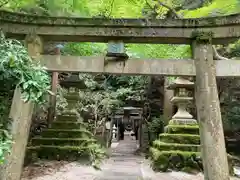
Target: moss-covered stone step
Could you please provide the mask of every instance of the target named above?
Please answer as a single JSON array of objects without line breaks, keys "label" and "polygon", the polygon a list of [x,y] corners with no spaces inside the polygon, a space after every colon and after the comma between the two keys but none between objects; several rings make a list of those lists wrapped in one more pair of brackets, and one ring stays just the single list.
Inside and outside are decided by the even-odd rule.
[{"label": "moss-covered stone step", "polygon": [[[153,147],[151,147],[149,151],[150,152],[151,164],[152,168],[156,171],[166,172],[168,169],[179,171],[190,172],[188,173],[199,171],[203,171],[203,166],[202,162],[201,153],[199,152],[176,151],[161,151]],[[228,155],[229,171],[230,174],[233,174],[233,170],[232,157]]]},{"label": "moss-covered stone step", "polygon": [[85,123],[78,121],[80,122],[66,121],[55,121],[51,124],[51,128],[54,129],[80,129],[80,127],[85,126]]},{"label": "moss-covered stone step", "polygon": [[170,169],[180,171],[190,172],[193,170],[202,171],[203,169],[202,160],[201,162],[200,152],[177,151],[161,151],[153,147],[151,147],[150,150],[150,156],[152,161],[151,165],[154,170],[156,171],[160,171],[165,172]]},{"label": "moss-covered stone step", "polygon": [[170,151],[172,150],[187,151],[200,152],[200,145],[186,144],[169,143],[165,143],[160,141],[161,140],[155,140],[153,143],[153,147],[161,151]]},{"label": "moss-covered stone step", "polygon": [[75,116],[76,117],[77,116],[77,112],[75,111],[70,110],[66,109],[63,109],[65,110],[61,112],[62,116]]},{"label": "moss-covered stone step", "polygon": [[91,132],[87,131],[87,130],[71,129],[44,129],[41,135],[43,137],[47,137],[52,138],[50,137],[61,138],[78,138],[76,137],[83,138],[92,136]]},{"label": "moss-covered stone step", "polygon": [[32,139],[31,143],[33,146],[38,145],[62,145],[67,146],[65,145],[74,146],[85,146],[89,144],[89,143],[96,142],[96,140],[95,139],[81,138],[49,138],[37,137]]},{"label": "moss-covered stone step", "polygon": [[200,137],[199,135],[187,134],[173,134],[163,133],[159,135],[160,141],[167,143],[171,143],[184,144],[193,144],[197,145],[200,144]]},{"label": "moss-covered stone step", "polygon": [[77,102],[80,100],[76,99],[67,99],[68,106],[71,105],[77,105]]},{"label": "moss-covered stone step", "polygon": [[56,119],[56,121],[73,121],[74,122],[78,121],[78,117],[75,115],[58,115]]},{"label": "moss-covered stone step", "polygon": [[28,157],[30,160],[31,156],[34,156],[42,159],[55,160],[77,160],[82,158],[83,157],[88,157],[87,149],[85,145],[85,147],[77,146],[62,146],[44,145],[40,145],[42,146],[28,147],[27,149]]},{"label": "moss-covered stone step", "polygon": [[79,94],[80,93],[76,92],[74,93],[68,93],[68,94],[64,96],[67,100],[79,100],[80,99]]},{"label": "moss-covered stone step", "polygon": [[197,134],[198,136],[199,132],[199,126],[197,125],[169,125],[167,126],[166,127],[166,133],[175,134]]}]

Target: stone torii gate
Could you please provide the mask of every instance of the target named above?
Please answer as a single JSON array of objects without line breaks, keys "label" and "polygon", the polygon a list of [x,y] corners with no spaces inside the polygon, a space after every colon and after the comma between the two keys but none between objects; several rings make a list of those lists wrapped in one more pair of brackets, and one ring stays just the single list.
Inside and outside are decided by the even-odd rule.
[{"label": "stone torii gate", "polygon": [[[0,11],[0,29],[5,33],[7,37],[19,39],[24,39],[30,55],[33,59],[40,60],[41,64],[47,67],[48,70],[54,72],[78,72],[101,73],[151,75],[186,76],[196,76],[196,97],[198,118],[200,127],[203,160],[208,163],[204,163],[205,175],[205,180],[229,180],[229,175],[220,109],[218,96],[216,85],[216,76],[227,77],[240,77],[240,61],[234,60],[228,61],[224,60],[218,61],[213,61],[213,53],[212,44],[223,44],[232,42],[240,37],[240,14],[223,17],[215,17],[199,19],[182,19],[160,20],[138,19],[111,19],[89,18],[50,17],[21,14],[4,11]],[[154,59],[130,59],[122,61],[116,61],[112,60],[106,63],[106,57],[84,57],[52,55],[41,55],[43,44],[47,41],[70,42],[108,42],[117,40],[127,43],[191,44],[192,50],[192,59],[179,60],[171,59],[166,60]],[[19,180],[22,168],[27,141],[27,139],[19,141],[28,134],[33,106],[31,102],[23,103],[20,97],[20,91],[16,89],[11,109],[10,117],[12,117],[14,125],[13,136],[14,143],[11,150],[12,154],[8,158],[8,162],[3,170],[1,174],[2,180]]]}]

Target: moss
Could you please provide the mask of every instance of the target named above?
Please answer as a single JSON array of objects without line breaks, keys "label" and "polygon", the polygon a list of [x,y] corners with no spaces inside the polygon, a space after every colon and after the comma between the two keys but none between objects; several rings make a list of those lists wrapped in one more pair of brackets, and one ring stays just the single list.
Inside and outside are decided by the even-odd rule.
[{"label": "moss", "polygon": [[24,158],[25,158],[24,160],[24,164],[25,166],[31,163],[36,162],[37,162],[39,158],[38,159],[38,154],[37,152],[40,147],[41,146],[37,146],[33,147],[27,147],[26,152],[26,154]]},{"label": "moss", "polygon": [[79,93],[77,92],[75,93],[68,93],[68,94],[64,96],[67,100],[76,100],[81,99],[79,97]]},{"label": "moss", "polygon": [[56,121],[52,123],[51,128],[54,129],[80,129],[82,125],[85,125],[85,123],[81,122],[63,121]]},{"label": "moss", "polygon": [[[153,147],[151,147],[149,152],[152,162],[151,164],[153,169],[156,171],[166,172],[166,171],[171,169],[172,170],[181,171],[189,173],[195,173],[201,171],[203,171],[203,166],[200,152],[172,151],[161,151]],[[232,176],[233,174],[233,169],[232,156],[228,154],[229,171]]]},{"label": "moss", "polygon": [[44,138],[40,137],[38,138],[33,138],[31,142],[32,145],[61,145],[65,146],[63,145],[78,146],[85,146],[90,143],[95,142],[97,141],[94,139],[78,138]]},{"label": "moss", "polygon": [[201,161],[196,158],[200,156],[200,153],[198,152],[193,152],[173,151],[160,151],[154,148],[150,148],[150,154],[152,161],[152,166],[155,171],[160,171],[165,172],[169,169],[180,171],[185,171],[190,169],[195,170],[193,169],[200,171],[202,170],[202,165]]},{"label": "moss", "polygon": [[87,131],[87,130],[71,129],[72,130],[68,129],[44,129],[42,133],[42,137],[48,137],[52,138],[50,137],[63,138],[72,138],[81,137],[92,136],[91,132]]},{"label": "moss", "polygon": [[164,151],[171,150],[169,151],[174,150],[187,151],[191,151],[196,152],[200,151],[200,145],[184,144],[169,143],[165,143],[158,140],[155,140],[153,143],[153,147],[154,147],[159,150]]},{"label": "moss", "polygon": [[[168,157],[163,155],[164,156],[160,156],[160,153],[157,149],[151,148],[150,149],[150,157],[151,157],[155,158],[153,157],[157,158],[153,160],[151,165],[154,171],[165,171],[163,172],[167,171],[169,164],[169,162]],[[151,156],[151,153],[154,154],[156,154]],[[158,154],[159,154],[159,155],[155,155]]]},{"label": "moss", "polygon": [[76,112],[71,110],[66,109],[61,113],[62,114],[57,117],[59,118],[61,116],[72,116],[77,117]]},{"label": "moss", "polygon": [[88,158],[88,153],[87,148],[83,147],[75,146],[50,146],[42,145],[32,148],[28,148],[28,155],[30,156],[34,154],[37,155],[38,158],[52,160],[76,160],[80,159],[84,157]]},{"label": "moss", "polygon": [[186,144],[192,144],[196,145],[200,144],[200,137],[199,135],[187,134],[172,134],[162,133],[164,134],[160,134],[159,137],[162,142],[169,143]]},{"label": "moss", "polygon": [[78,99],[66,99],[66,100],[69,106],[70,105],[77,105]]},{"label": "moss", "polygon": [[150,147],[149,150],[149,155],[153,161],[156,161],[160,155],[161,153],[159,150],[153,147]]},{"label": "moss", "polygon": [[77,121],[78,119],[79,118],[75,115],[58,115],[57,117],[57,121]]},{"label": "moss", "polygon": [[169,125],[167,126],[166,127],[167,133],[174,134],[199,134],[199,126],[197,125]]},{"label": "moss", "polygon": [[209,32],[195,31],[192,33],[192,38],[196,40],[198,42],[211,43],[212,41],[212,39],[214,35],[214,33],[210,31]]}]

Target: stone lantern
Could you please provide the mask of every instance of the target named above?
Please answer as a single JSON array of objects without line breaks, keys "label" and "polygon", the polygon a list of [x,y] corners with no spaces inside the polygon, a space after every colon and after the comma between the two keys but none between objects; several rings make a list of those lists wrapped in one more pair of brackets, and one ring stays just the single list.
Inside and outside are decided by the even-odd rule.
[{"label": "stone lantern", "polygon": [[[201,150],[199,128],[197,121],[193,117],[187,110],[187,105],[193,101],[193,97],[190,97],[190,93],[194,87],[194,83],[182,77],[178,77],[168,88],[174,90],[174,97],[172,97],[171,102],[177,105],[177,111],[169,122],[169,125],[165,126],[164,133],[159,134],[159,139],[155,140],[150,151],[150,155],[152,160],[153,168],[157,168],[161,171],[173,170],[180,171],[194,172],[198,171],[202,171]],[[160,166],[159,160],[162,164]]]},{"label": "stone lantern", "polygon": [[194,83],[188,80],[181,77],[179,77],[167,88],[174,90],[174,97],[172,97],[171,101],[172,103],[177,105],[177,109],[178,109],[175,115],[174,114],[172,118],[169,123],[170,124],[197,124],[197,122],[193,117],[188,111],[187,109],[187,105],[193,101],[193,97],[189,97],[189,92],[193,90],[194,86]]},{"label": "stone lantern", "polygon": [[112,142],[117,142],[116,133],[117,135],[117,128],[114,123],[112,130]]}]

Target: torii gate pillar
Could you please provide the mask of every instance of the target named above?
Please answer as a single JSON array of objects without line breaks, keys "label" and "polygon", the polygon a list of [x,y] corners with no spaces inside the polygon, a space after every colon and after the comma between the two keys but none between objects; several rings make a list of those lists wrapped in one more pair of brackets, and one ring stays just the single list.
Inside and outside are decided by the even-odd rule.
[{"label": "torii gate pillar", "polygon": [[201,144],[201,148],[203,161],[204,171],[205,180],[229,180],[229,170],[224,138],[223,128],[220,107],[217,87],[216,82],[216,71],[215,64],[213,58],[213,50],[211,42],[211,36],[204,34],[198,34],[192,45],[192,50],[195,61],[196,72],[195,93],[198,118],[200,130]]}]

